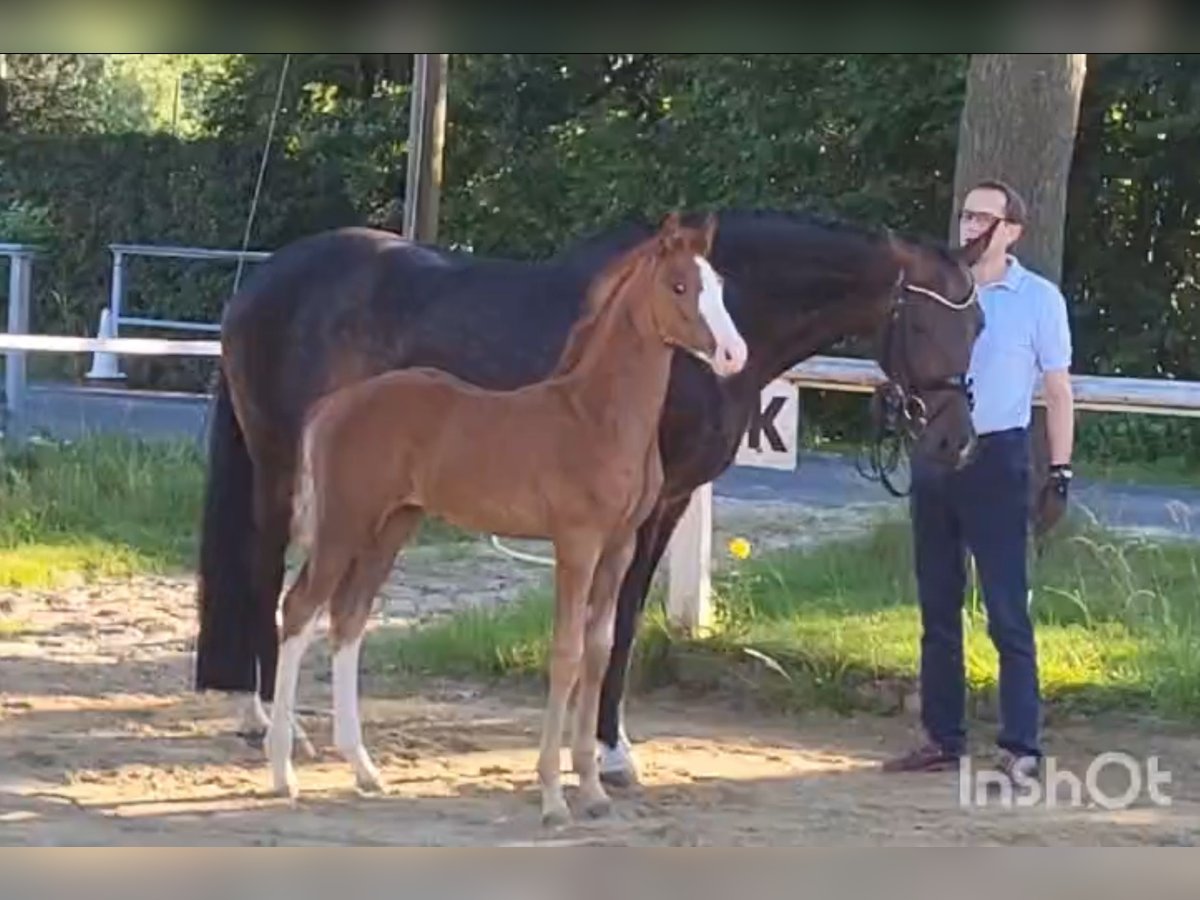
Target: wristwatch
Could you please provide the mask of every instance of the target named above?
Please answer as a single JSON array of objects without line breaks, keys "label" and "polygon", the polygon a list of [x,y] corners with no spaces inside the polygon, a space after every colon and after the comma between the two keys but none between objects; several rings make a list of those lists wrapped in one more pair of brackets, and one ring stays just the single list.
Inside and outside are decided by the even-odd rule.
[{"label": "wristwatch", "polygon": [[1049,471],[1050,477],[1058,493],[1065,498],[1067,494],[1069,484],[1073,477],[1073,471],[1070,463],[1050,464]]}]

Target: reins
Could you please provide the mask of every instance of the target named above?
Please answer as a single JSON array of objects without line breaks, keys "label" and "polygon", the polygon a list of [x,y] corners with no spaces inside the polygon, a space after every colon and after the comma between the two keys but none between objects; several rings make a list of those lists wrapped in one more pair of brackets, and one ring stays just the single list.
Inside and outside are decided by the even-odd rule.
[{"label": "reins", "polygon": [[[905,498],[911,491],[897,488],[891,476],[899,469],[902,457],[911,456],[912,449],[931,422],[940,415],[941,410],[930,420],[927,406],[921,395],[943,391],[961,391],[971,400],[969,386],[964,375],[952,376],[932,382],[917,384],[907,377],[906,330],[900,329],[901,353],[898,377],[892,377],[877,387],[872,396],[869,410],[870,432],[855,461],[856,470],[865,479],[879,483],[894,497]],[[978,290],[973,278],[967,296],[961,301],[953,301],[936,291],[916,285],[904,284],[904,270],[899,273],[882,358],[885,363],[889,360],[895,328],[905,308],[904,291],[910,291],[928,298],[954,311],[963,311],[978,302]]]}]

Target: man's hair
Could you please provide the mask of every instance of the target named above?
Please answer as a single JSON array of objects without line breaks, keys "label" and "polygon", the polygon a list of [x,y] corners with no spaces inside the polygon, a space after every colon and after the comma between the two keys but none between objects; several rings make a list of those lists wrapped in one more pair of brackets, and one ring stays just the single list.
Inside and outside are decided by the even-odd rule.
[{"label": "man's hair", "polygon": [[1003,194],[1005,198],[1005,213],[1007,220],[1022,226],[1027,222],[1027,205],[1023,197],[1009,184],[999,179],[992,178],[978,181],[971,190],[984,189],[989,189],[997,191]]}]

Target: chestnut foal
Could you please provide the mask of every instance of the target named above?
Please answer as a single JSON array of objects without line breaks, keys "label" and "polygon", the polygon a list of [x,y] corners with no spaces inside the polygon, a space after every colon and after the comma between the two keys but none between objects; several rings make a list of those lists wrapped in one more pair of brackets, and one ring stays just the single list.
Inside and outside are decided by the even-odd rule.
[{"label": "chestnut foal", "polygon": [[638,527],[658,496],[663,479],[657,435],[675,346],[703,358],[720,376],[733,375],[745,362],[744,344],[725,308],[722,283],[707,261],[717,223],[711,216],[702,230],[684,227],[674,213],[665,219],[658,233],[618,258],[591,282],[583,315],[570,334],[557,367],[547,380],[511,391],[488,391],[431,368],[391,371],[328,394],[317,404],[303,431],[293,536],[309,553],[283,603],[280,656],[267,747],[275,790],[293,797],[299,792],[291,760],[291,721],[300,664],[319,612],[329,607],[336,746],[354,768],[361,789],[379,789],[379,775],[363,746],[358,709],[357,669],[361,641],[373,600],[399,550],[429,513],[468,530],[554,541],[556,589],[548,698],[537,766],[545,825],[565,824],[571,818],[560,784],[560,746],[569,697],[579,679],[572,753],[582,807],[589,816],[605,815],[611,806],[599,779],[595,737],[600,689],[611,647],[618,588],[633,555]]}]

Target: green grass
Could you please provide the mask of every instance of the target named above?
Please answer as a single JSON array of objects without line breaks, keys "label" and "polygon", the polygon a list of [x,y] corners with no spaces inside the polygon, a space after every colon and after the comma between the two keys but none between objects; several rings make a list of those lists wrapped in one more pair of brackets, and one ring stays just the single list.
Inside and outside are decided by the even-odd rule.
[{"label": "green grass", "polygon": [[72,445],[34,444],[0,457],[0,585],[14,587],[52,585],[68,579],[98,575],[122,575],[142,571],[170,571],[192,564],[204,472],[199,452],[192,444],[144,442],[119,437],[94,439]]},{"label": "green grass", "polygon": [[[654,600],[639,641],[636,664],[641,685],[672,683],[698,689],[738,689],[774,707],[801,708],[817,703],[838,708],[896,709],[916,682],[920,634],[906,523],[885,520],[866,538],[836,542],[808,552],[786,552],[729,566],[714,578],[718,616],[712,635],[697,640],[670,636]],[[1043,690],[1051,706],[1078,711],[1121,709],[1200,718],[1200,578],[1194,545],[1123,540],[1070,522],[1032,566],[1035,615]],[[490,677],[543,674],[552,608],[544,591],[501,609],[477,610],[390,639],[373,649],[373,659],[398,672]],[[965,655],[973,709],[982,713],[994,708],[997,661],[979,596],[971,589],[964,614]]]},{"label": "green grass", "polygon": [[[205,473],[203,453],[193,442],[149,441],[125,437],[98,436],[73,444],[32,443],[15,452],[0,452],[0,587],[36,587],[95,577],[185,571],[195,566]],[[466,540],[472,536],[436,520],[424,522],[417,543],[445,543]]]}]

